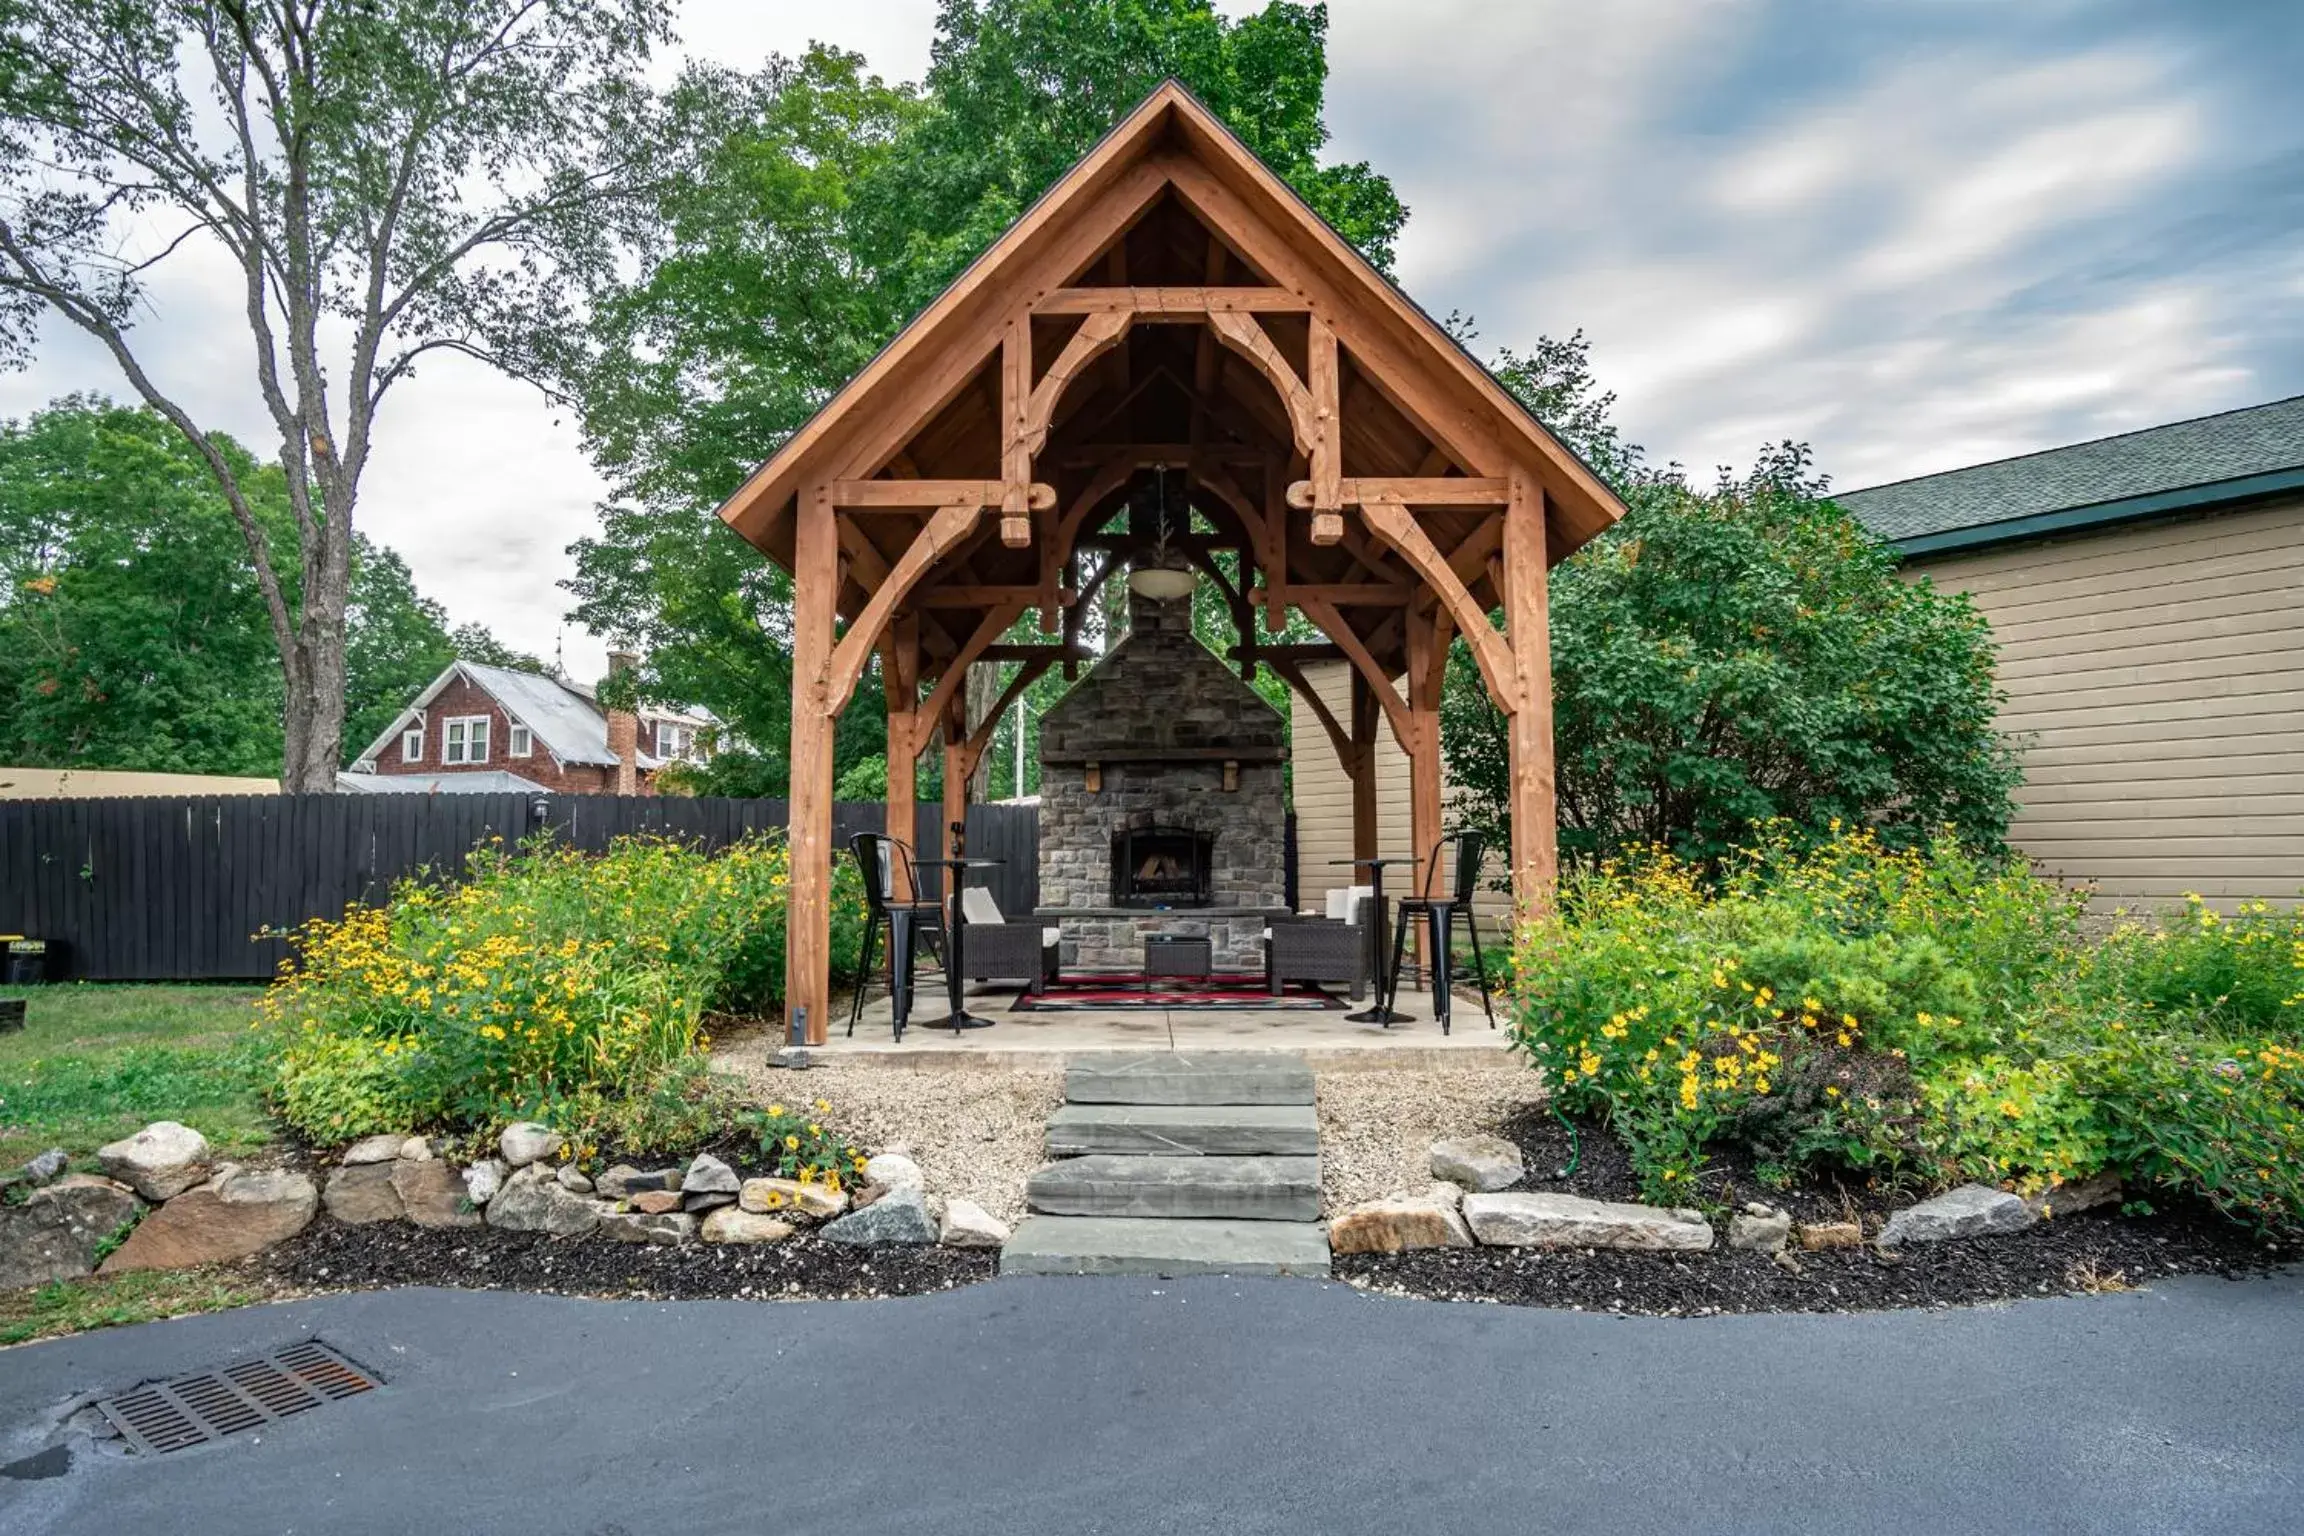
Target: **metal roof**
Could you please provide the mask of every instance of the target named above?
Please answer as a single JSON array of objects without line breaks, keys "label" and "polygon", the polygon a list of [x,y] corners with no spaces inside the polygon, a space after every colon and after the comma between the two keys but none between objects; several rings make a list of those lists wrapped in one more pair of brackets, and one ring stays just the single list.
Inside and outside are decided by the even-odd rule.
[{"label": "metal roof", "polygon": [[1836,495],[1834,499],[1872,531],[1909,554],[2031,537],[2304,489],[2304,395],[2292,398]]},{"label": "metal roof", "polygon": [[340,792],[425,794],[434,793],[550,793],[546,786],[516,774],[502,770],[471,770],[418,774],[338,772],[336,786]]},{"label": "metal roof", "polygon": [[[462,676],[492,697],[512,721],[528,726],[537,743],[561,763],[615,768],[619,761],[608,745],[606,717],[589,691],[561,678],[461,660],[451,663],[371,744],[357,761],[374,762],[457,675]],[[637,768],[650,771],[663,767],[666,760],[642,749],[636,755]],[[641,718],[654,719],[670,712],[643,710]],[[688,715],[670,715],[676,719],[688,720]]]}]

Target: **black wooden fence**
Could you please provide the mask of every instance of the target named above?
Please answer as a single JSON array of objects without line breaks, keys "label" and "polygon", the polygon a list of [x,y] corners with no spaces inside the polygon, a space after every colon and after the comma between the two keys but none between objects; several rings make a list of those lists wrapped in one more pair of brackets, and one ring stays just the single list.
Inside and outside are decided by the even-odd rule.
[{"label": "black wooden fence", "polygon": [[[473,849],[493,837],[513,841],[544,831],[576,848],[597,851],[622,834],[658,833],[717,848],[755,831],[783,828],[789,812],[781,799],[442,794],[201,797],[0,801],[0,934],[22,934],[63,944],[66,978],[96,980],[262,979],[274,974],[285,949],[280,939],[256,937],[383,896],[398,879],[423,871],[453,879]],[[984,878],[1005,913],[1029,913],[1037,904],[1037,811],[1031,806],[984,805],[968,812],[968,854],[1008,861]],[[844,859],[851,834],[883,829],[883,805],[846,803],[835,806],[835,851]],[[942,807],[923,802],[916,817],[916,847],[936,847]]]}]

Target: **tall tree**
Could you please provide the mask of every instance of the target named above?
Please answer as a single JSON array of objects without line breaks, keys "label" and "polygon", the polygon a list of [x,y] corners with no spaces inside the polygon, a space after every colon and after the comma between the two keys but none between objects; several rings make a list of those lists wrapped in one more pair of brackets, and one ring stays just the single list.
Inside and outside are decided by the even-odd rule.
[{"label": "tall tree", "polygon": [[[194,446],[223,495],[244,546],[282,681],[282,779],[291,791],[330,788],[341,752],[357,498],[381,401],[430,352],[446,350],[530,368],[568,283],[598,280],[612,259],[620,223],[655,157],[642,64],[667,31],[668,0],[186,0],[0,0],[0,357],[25,362],[44,318],[66,321],[104,345],[137,395]],[[269,527],[235,457],[205,414],[219,381],[203,377],[195,397],[151,366],[152,273],[199,244],[223,254],[236,274],[254,364],[247,378],[277,434],[286,523]]]},{"label": "tall tree", "polygon": [[[277,771],[281,742],[281,687],[259,591],[205,457],[157,414],[79,397],[60,401],[26,421],[0,423],[0,761],[36,766],[269,775]],[[400,557],[356,535],[347,598],[348,731],[363,746],[455,654],[439,606],[419,595]],[[263,528],[275,537],[292,536],[282,472],[219,435],[216,439]]]},{"label": "tall tree", "polygon": [[[1276,2],[1234,21],[1203,0],[944,0],[930,72],[918,88],[873,78],[857,56],[819,48],[748,78],[697,71],[676,97],[681,118],[707,141],[698,174],[666,185],[658,207],[665,244],[636,280],[602,296],[589,364],[573,375],[592,456],[617,492],[597,535],[575,545],[574,617],[596,630],[632,636],[648,654],[646,687],[709,707],[779,763],[789,717],[788,582],[711,516],[711,510],[1040,193],[1164,77],[1180,77],[1370,258],[1385,264],[1406,213],[1385,180],[1366,166],[1323,164],[1326,8]],[[843,721],[836,759],[842,771],[875,751],[880,692],[869,679]]]}]

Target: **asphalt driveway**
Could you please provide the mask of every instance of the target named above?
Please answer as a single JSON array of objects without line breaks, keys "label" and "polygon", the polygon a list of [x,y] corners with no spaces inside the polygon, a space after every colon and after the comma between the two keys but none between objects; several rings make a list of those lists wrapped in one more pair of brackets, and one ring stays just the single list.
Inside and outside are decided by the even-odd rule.
[{"label": "asphalt driveway", "polygon": [[[1660,1320],[1400,1301],[1305,1281],[1008,1280],[929,1298],[860,1304],[618,1303],[420,1290],[343,1296],[94,1334],[0,1353],[0,1461],[48,1476],[0,1478],[0,1531],[227,1533],[851,1533],[1320,1532],[2296,1532],[2304,1516],[2304,1277],[2176,1281],[2142,1293],[1949,1312]],[[59,1443],[58,1421],[91,1395],[259,1352],[317,1336],[387,1378],[387,1388],[223,1444],[149,1460],[63,1438],[71,1457],[17,1462]]]}]

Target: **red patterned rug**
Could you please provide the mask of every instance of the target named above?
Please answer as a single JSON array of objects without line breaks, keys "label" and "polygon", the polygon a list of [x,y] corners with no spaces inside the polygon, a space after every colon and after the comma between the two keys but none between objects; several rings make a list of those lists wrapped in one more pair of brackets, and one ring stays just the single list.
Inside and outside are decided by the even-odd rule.
[{"label": "red patterned rug", "polygon": [[1307,984],[1292,983],[1282,996],[1272,997],[1261,974],[1199,978],[1151,978],[1137,973],[1103,973],[1055,979],[1043,994],[1019,993],[1010,1012],[1058,1012],[1278,1010],[1331,1011],[1346,1009],[1347,1003]]}]

